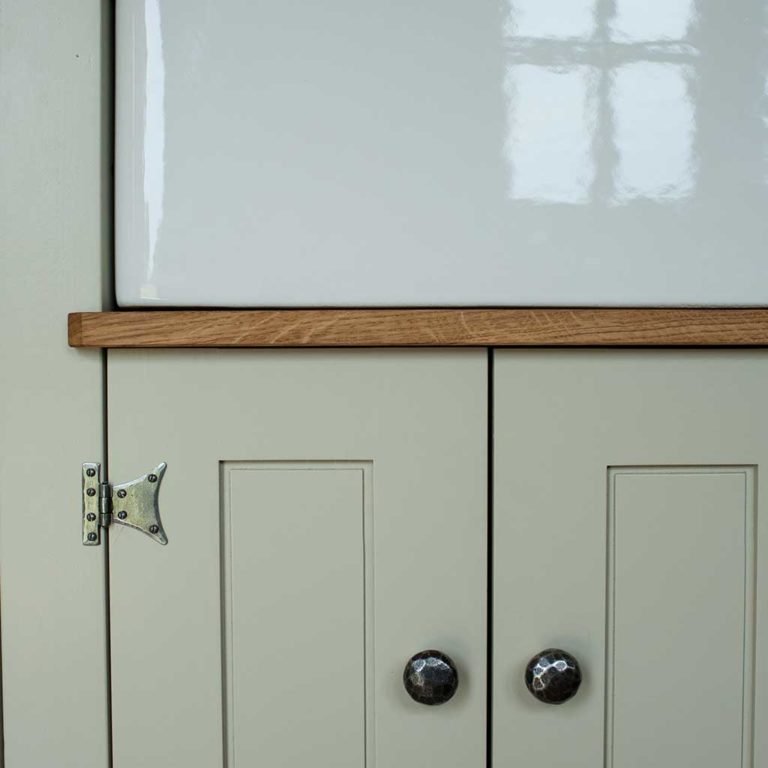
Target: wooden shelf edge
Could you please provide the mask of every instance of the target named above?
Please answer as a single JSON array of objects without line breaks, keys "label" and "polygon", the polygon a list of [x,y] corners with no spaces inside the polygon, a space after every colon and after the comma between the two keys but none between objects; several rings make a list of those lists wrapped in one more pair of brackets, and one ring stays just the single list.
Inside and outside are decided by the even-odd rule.
[{"label": "wooden shelf edge", "polygon": [[355,309],[269,310],[176,310],[85,312],[69,314],[69,346],[80,348],[206,348],[411,347],[567,346],[768,346],[768,309],[707,309],[671,308],[649,309],[561,309],[527,308],[521,309]]}]

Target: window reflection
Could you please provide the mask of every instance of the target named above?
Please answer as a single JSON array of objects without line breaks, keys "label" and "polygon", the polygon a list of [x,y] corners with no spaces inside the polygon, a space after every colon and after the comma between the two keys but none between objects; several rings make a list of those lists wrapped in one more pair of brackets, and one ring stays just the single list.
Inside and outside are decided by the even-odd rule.
[{"label": "window reflection", "polygon": [[685,65],[644,62],[623,65],[613,73],[610,97],[613,114],[614,143],[617,153],[617,162],[614,177],[614,193],[617,203],[643,197],[659,200],[671,200],[685,197],[693,191],[695,168],[693,148],[695,126],[693,106],[688,97],[688,85]]},{"label": "window reflection", "polygon": [[[588,202],[590,190],[594,177],[594,163],[592,137],[596,115],[596,102],[589,83],[595,79],[596,68],[585,66],[554,68],[525,64],[509,67],[506,87],[513,110],[509,117],[509,128],[507,150],[511,173],[510,197],[517,199],[544,200],[576,204]],[[552,114],[559,117],[553,121]]]},{"label": "window reflection", "polygon": [[[767,76],[764,87],[763,110],[763,124],[766,129],[768,129],[768,78]],[[765,154],[766,156],[766,167],[768,168],[768,149]],[[768,171],[767,169],[766,174],[765,182],[768,186]]]},{"label": "window reflection", "polygon": [[151,284],[155,267],[155,256],[158,238],[163,217],[164,187],[165,120],[165,70],[160,5],[159,0],[145,0],[146,77],[146,110],[144,122],[144,198],[147,220],[148,241],[147,283]]},{"label": "window reflection", "polygon": [[[611,6],[591,0],[509,0],[509,15],[505,29],[509,62],[505,85],[509,129],[504,150],[510,173],[509,196],[515,200],[583,204],[596,200],[608,204],[625,204],[640,198],[669,203],[692,193],[696,182],[695,138],[696,118],[689,82],[695,74],[697,51],[688,39],[696,23],[696,0],[616,0]],[[593,184],[596,176],[608,179],[607,183]]]},{"label": "window reflection", "polygon": [[647,0],[615,0],[615,12],[610,22],[610,36],[613,41],[624,42],[682,41],[687,38],[695,19],[695,0],[659,0],[655,2]]},{"label": "window reflection", "polygon": [[510,8],[505,33],[508,37],[548,39],[583,39],[591,37],[595,29],[596,0],[532,0],[510,0]]}]

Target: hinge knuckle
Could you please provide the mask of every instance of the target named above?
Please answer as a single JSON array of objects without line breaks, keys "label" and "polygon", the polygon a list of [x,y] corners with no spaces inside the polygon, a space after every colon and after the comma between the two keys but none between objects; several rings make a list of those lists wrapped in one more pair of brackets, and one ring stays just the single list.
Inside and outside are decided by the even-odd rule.
[{"label": "hinge knuckle", "polygon": [[100,491],[99,495],[100,499],[100,511],[99,520],[100,526],[106,528],[111,524],[112,502],[112,489],[109,483],[104,482],[100,484]]}]

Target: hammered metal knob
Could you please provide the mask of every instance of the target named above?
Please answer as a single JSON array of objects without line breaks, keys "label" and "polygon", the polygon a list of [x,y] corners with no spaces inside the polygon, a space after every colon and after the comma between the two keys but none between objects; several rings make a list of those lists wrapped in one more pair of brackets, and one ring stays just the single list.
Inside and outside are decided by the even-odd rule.
[{"label": "hammered metal knob", "polygon": [[409,695],[417,702],[427,705],[437,705],[445,703],[452,698],[458,688],[458,673],[455,664],[447,655],[435,650],[427,650],[416,654],[407,662],[403,676],[404,686]]},{"label": "hammered metal knob", "polygon": [[582,680],[581,670],[577,661],[573,656],[559,649],[551,648],[540,652],[530,660],[526,668],[525,677],[526,686],[533,696],[542,702],[549,704],[560,704],[572,698],[577,692]]}]

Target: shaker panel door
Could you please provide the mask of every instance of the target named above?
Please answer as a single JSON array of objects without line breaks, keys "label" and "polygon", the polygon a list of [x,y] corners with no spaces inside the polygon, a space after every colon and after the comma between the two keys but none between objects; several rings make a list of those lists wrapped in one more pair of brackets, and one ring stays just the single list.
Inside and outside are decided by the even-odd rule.
[{"label": "shaker panel door", "polygon": [[[768,573],[765,548],[767,507],[757,479],[768,463],[768,412],[765,407],[768,355],[762,352],[698,351],[574,351],[497,351],[495,358],[494,629],[494,764],[538,768],[644,768],[651,765],[661,768],[751,768],[767,764],[768,744],[765,729],[754,727],[768,716],[766,661]],[[540,651],[554,648],[570,653],[580,665],[583,682],[573,698],[557,705],[540,702],[527,688],[525,670]],[[558,672],[544,673],[533,664],[529,680],[542,696],[553,695]]]},{"label": "shaker panel door", "polygon": [[[161,765],[307,768],[418,768],[431,764],[461,768],[484,764],[486,731],[487,357],[483,351],[114,351],[109,353],[110,476],[130,480],[162,460],[168,464],[160,494],[160,513],[170,542],[164,548],[134,530],[114,526],[110,533],[113,719],[115,768]],[[403,686],[403,669],[410,656],[431,648],[451,656],[460,674],[457,694],[442,706],[425,706],[410,699]]]}]

